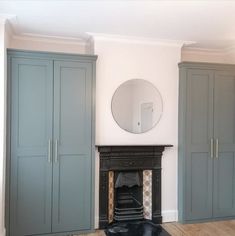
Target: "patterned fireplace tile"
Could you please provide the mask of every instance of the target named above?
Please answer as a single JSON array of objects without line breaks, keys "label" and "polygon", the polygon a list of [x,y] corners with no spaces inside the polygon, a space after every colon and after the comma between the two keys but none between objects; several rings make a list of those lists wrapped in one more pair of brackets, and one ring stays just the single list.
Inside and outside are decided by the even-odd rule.
[{"label": "patterned fireplace tile", "polygon": [[147,219],[151,220],[152,218],[152,171],[150,170],[144,170],[143,173],[143,200],[144,214],[144,218]]},{"label": "patterned fireplace tile", "polygon": [[113,220],[114,214],[114,171],[109,171],[109,179],[108,184],[109,182],[108,195],[108,218],[110,224]]}]

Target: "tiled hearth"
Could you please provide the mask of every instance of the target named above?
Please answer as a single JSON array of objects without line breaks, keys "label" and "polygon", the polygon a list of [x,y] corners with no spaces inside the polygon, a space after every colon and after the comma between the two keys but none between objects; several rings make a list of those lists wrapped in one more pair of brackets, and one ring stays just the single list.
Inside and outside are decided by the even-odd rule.
[{"label": "tiled hearth", "polygon": [[[115,188],[117,177],[120,173],[127,173],[131,176],[135,176],[138,172],[142,183],[138,185],[141,193],[140,202],[143,208],[143,218],[148,219],[155,223],[162,223],[161,208],[161,162],[162,154],[165,148],[166,147],[170,147],[173,145],[156,145],[154,146],[98,146],[98,150],[100,154],[100,176],[99,199],[99,228],[102,229],[107,227],[111,222],[117,221],[114,215],[117,208],[117,195],[117,188]],[[125,183],[124,186],[126,189]]]}]

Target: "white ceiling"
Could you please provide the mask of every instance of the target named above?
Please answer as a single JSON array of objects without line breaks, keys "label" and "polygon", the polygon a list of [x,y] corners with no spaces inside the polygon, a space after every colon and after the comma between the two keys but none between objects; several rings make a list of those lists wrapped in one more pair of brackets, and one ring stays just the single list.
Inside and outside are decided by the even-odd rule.
[{"label": "white ceiling", "polygon": [[105,1],[58,1],[37,1],[33,0],[29,1],[4,1],[0,0],[0,14],[6,14],[15,15],[16,19],[10,20],[16,34],[27,34],[88,39],[87,32],[121,35],[155,39],[181,40],[186,41],[196,41],[198,47],[211,48],[227,48],[235,45],[235,1],[160,1],[133,1],[111,1],[113,0]]}]

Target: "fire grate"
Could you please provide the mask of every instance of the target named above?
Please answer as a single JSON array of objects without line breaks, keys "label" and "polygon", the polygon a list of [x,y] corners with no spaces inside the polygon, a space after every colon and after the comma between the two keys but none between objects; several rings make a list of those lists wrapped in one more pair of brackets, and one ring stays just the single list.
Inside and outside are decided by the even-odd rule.
[{"label": "fire grate", "polygon": [[114,219],[117,221],[121,221],[138,220],[144,219],[143,209],[143,205],[134,197],[126,194],[126,195],[120,197],[118,201],[117,202],[117,206],[115,209]]},{"label": "fire grate", "polygon": [[143,195],[142,178],[139,174],[138,171],[133,171],[131,172],[120,172],[118,173],[115,185],[115,202],[114,219],[116,222],[121,221],[140,220],[144,219],[143,199]]}]

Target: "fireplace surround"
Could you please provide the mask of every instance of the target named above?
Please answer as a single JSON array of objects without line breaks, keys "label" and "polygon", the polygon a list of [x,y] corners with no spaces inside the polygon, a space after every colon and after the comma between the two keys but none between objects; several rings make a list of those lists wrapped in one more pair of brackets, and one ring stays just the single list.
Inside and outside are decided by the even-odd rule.
[{"label": "fireplace surround", "polygon": [[[146,182],[151,181],[150,186],[151,215],[151,219],[153,223],[162,223],[161,206],[161,162],[163,150],[167,147],[172,147],[172,145],[133,145],[131,146],[111,145],[109,146],[98,146],[99,155],[100,159],[100,173],[99,196],[99,228],[102,229],[106,228],[109,224],[115,222],[115,218],[112,217],[113,211],[115,203],[114,202],[116,198],[115,193],[115,186],[118,174],[121,173],[139,172],[142,179],[141,180],[144,185],[144,178]],[[142,186],[143,189],[147,188],[148,186]],[[151,179],[147,179],[150,175]]]}]

